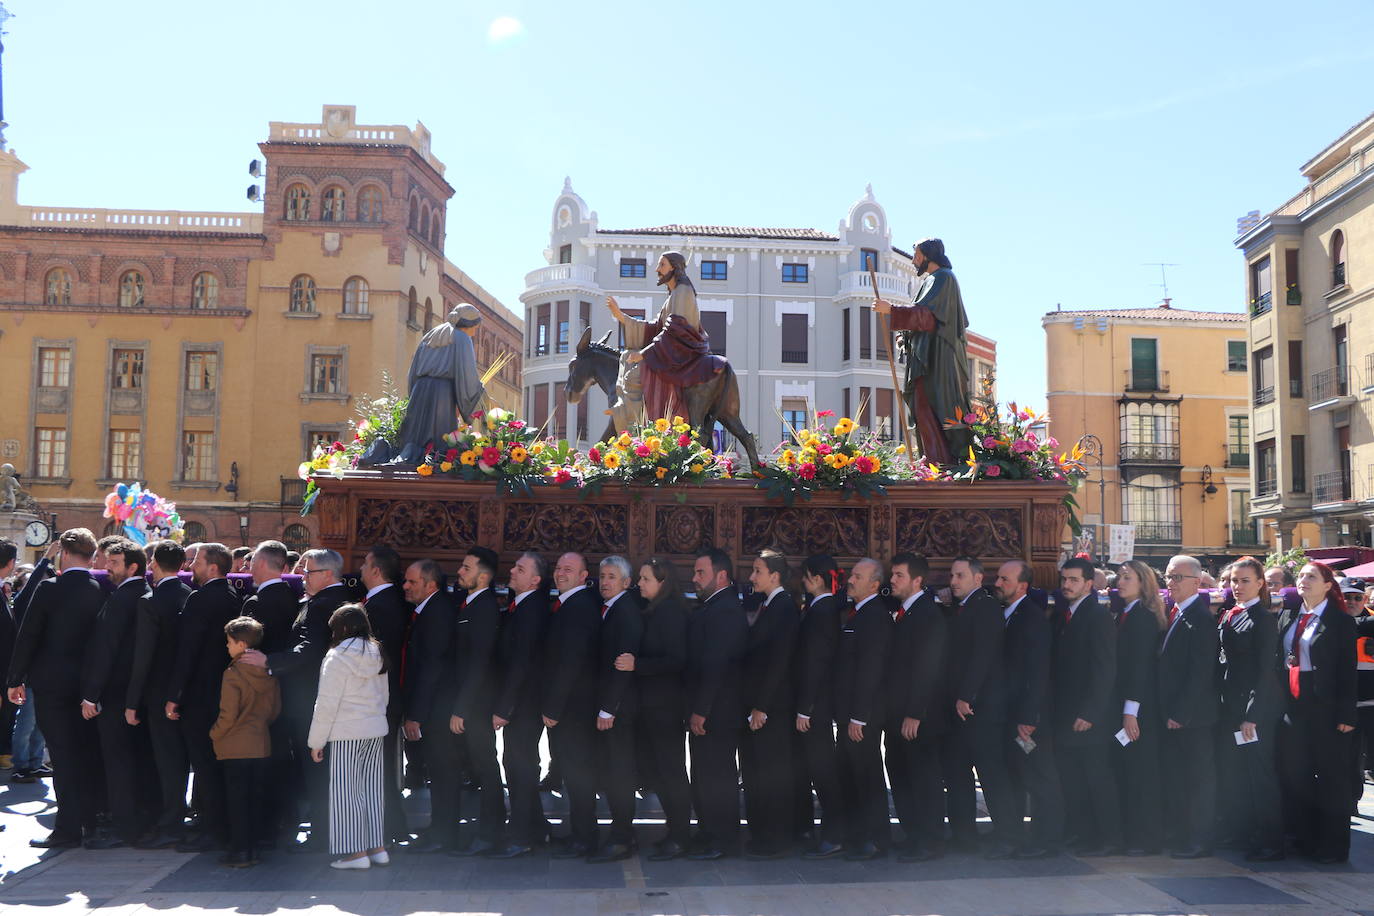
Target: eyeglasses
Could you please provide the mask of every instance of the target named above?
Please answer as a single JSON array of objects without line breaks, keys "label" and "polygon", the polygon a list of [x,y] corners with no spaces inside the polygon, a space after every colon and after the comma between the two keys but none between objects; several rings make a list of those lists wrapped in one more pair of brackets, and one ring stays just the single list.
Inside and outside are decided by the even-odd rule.
[{"label": "eyeglasses", "polygon": [[300,571],[303,578],[315,573],[329,571],[322,569],[308,569]]},{"label": "eyeglasses", "polygon": [[1164,578],[1168,582],[1177,582],[1186,579],[1196,579],[1201,578],[1196,575],[1174,574],[1166,574]]}]

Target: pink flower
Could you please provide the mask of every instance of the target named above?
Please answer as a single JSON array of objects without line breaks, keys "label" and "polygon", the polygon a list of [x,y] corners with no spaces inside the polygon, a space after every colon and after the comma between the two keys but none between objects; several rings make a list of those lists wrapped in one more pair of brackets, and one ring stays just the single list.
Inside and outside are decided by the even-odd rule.
[{"label": "pink flower", "polygon": [[481,451],[481,461],[489,466],[493,467],[500,463],[502,457],[501,450],[494,446],[488,446]]},{"label": "pink flower", "polygon": [[512,420],[507,424],[510,428],[515,429],[520,429],[524,428],[525,424],[522,420]]},{"label": "pink flower", "polygon": [[635,447],[635,454],[639,457],[644,458],[649,457],[652,453],[652,451],[647,444],[641,443]]},{"label": "pink flower", "polygon": [[589,451],[588,456],[592,462],[599,463],[601,460],[601,453],[596,447],[592,447]]},{"label": "pink flower", "polygon": [[1025,411],[1019,411],[1017,414],[1017,419],[1023,422],[1029,420],[1031,415]]},{"label": "pink flower", "polygon": [[996,464],[992,464],[986,467],[986,475],[989,477],[997,477],[1001,475],[1001,467]]},{"label": "pink flower", "polygon": [[565,468],[559,468],[554,475],[553,479],[556,484],[566,483],[572,479],[570,472]]},{"label": "pink flower", "polygon": [[1056,438],[1051,436],[1047,439],[1047,443],[1048,447],[1052,450],[1057,450],[1059,447],[1059,443]]},{"label": "pink flower", "polygon": [[991,449],[995,447],[997,443],[996,437],[988,436],[983,439],[982,444],[984,448]]},{"label": "pink flower", "polygon": [[692,440],[690,434],[681,434],[678,439],[677,442],[679,446],[685,448],[690,446]]},{"label": "pink flower", "polygon": [[832,410],[826,410],[817,412],[817,416],[822,418],[835,416],[835,412]]},{"label": "pink flower", "polygon": [[1036,444],[1027,439],[1020,439],[1013,443],[1011,450],[1013,454],[1026,454],[1035,450]]},{"label": "pink flower", "polygon": [[471,415],[472,419],[478,419],[484,415],[484,411],[480,409],[473,411]]},{"label": "pink flower", "polygon": [[816,447],[818,453],[822,455],[830,455],[833,450],[832,446],[827,443],[821,442]]},{"label": "pink flower", "polygon": [[816,471],[815,465],[809,461],[801,464],[798,470],[798,476],[804,480],[810,480],[814,479]]},{"label": "pink flower", "polygon": [[333,451],[338,452],[342,452],[346,450],[344,445],[338,441],[334,441],[332,447]]}]

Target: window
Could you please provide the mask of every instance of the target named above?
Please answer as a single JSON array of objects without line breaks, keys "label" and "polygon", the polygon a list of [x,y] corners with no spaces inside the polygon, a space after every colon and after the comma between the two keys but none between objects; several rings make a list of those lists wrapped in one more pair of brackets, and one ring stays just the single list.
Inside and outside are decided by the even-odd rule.
[{"label": "window", "polygon": [[878,252],[873,249],[863,248],[861,251],[861,270],[866,271],[872,270],[877,272],[878,268]]},{"label": "window", "polygon": [[1247,342],[1243,340],[1227,340],[1227,362],[1226,367],[1228,372],[1245,372],[1247,368]]},{"label": "window", "polygon": [[1254,353],[1254,370],[1252,374],[1254,389],[1254,404],[1258,406],[1274,402],[1274,369],[1273,350],[1272,345],[1259,350]]},{"label": "window", "polygon": [[537,317],[537,330],[535,355],[541,356],[548,355],[550,351],[550,304],[539,305],[536,311]]},{"label": "window", "polygon": [[1251,292],[1250,309],[1252,316],[1259,315],[1269,311],[1272,306],[1272,281],[1271,260],[1267,255],[1250,265],[1250,278]]},{"label": "window", "polygon": [[1303,340],[1289,340],[1288,345],[1288,377],[1289,397],[1303,397]]},{"label": "window", "polygon": [[872,341],[873,319],[871,306],[861,306],[859,312],[859,359],[872,359]]},{"label": "window", "polygon": [[558,301],[556,305],[556,329],[555,352],[559,354],[567,354],[569,347],[569,336],[570,330],[569,315],[570,301]]},{"label": "window", "polygon": [[408,299],[407,324],[413,328],[417,329],[421,326],[420,306],[418,301],[416,289],[413,286],[409,289]]},{"label": "window", "polygon": [[309,431],[306,459],[312,458],[318,447],[331,448],[333,443],[340,438],[334,430],[326,430],[314,429]]},{"label": "window", "polygon": [[1250,490],[1233,490],[1231,494],[1231,543],[1237,545],[1259,545],[1259,535],[1255,520],[1250,519]]},{"label": "window", "polygon": [[63,476],[66,469],[67,429],[59,428],[38,428],[36,432],[37,450],[37,459],[36,476],[43,478],[54,478]]},{"label": "window", "polygon": [[1286,299],[1287,305],[1301,305],[1300,273],[1299,266],[1299,249],[1286,249],[1285,254],[1285,278],[1287,295]]},{"label": "window", "polygon": [[566,244],[559,247],[558,264],[570,264],[572,261],[572,244]]},{"label": "window", "polygon": [[316,354],[311,356],[311,373],[310,392],[316,394],[342,394],[342,356],[338,354]]},{"label": "window", "polygon": [[1277,491],[1277,478],[1275,444],[1273,438],[1255,443],[1255,469],[1256,495],[1260,497],[1273,496]]},{"label": "window", "polygon": [[789,283],[807,283],[809,279],[809,265],[805,264],[782,264],[782,282]]},{"label": "window", "polygon": [[893,389],[880,388],[876,390],[876,405],[874,430],[882,440],[892,440],[895,423],[893,418],[894,412],[894,400]]},{"label": "window", "polygon": [[796,441],[793,434],[798,430],[804,428],[808,425],[807,404],[804,398],[787,397],[782,399],[780,410],[783,420],[781,435],[781,442],[787,443]]},{"label": "window", "polygon": [[1182,535],[1180,500],[1181,488],[1177,479],[1157,472],[1148,472],[1129,478],[1123,487],[1123,521],[1134,526],[1137,541],[1152,542],[1181,543]]},{"label": "window", "polygon": [[437,210],[431,218],[430,229],[430,241],[433,246],[437,248],[442,247],[442,226],[440,217]]},{"label": "window", "polygon": [[111,388],[123,390],[141,390],[143,386],[144,351],[140,349],[116,349],[113,353],[113,371],[111,383]]},{"label": "window", "polygon": [[72,282],[70,273],[62,268],[54,268],[47,273],[46,279],[44,304],[49,305],[71,305]]},{"label": "window", "polygon": [[322,221],[337,222],[344,221],[346,217],[346,196],[343,187],[333,186],[323,191],[322,198],[321,217]]},{"label": "window", "polygon": [[[297,523],[293,523],[284,528],[281,539],[287,548],[298,553],[303,553],[310,548],[310,536],[309,529],[304,525]],[[187,536],[189,537],[189,530]]]},{"label": "window", "polygon": [[304,221],[310,219],[310,211],[311,199],[310,192],[304,184],[292,184],[285,192],[284,221]]},{"label": "window", "polygon": [[851,408],[851,389],[847,387],[842,390],[842,417],[852,417]]},{"label": "window", "polygon": [[701,280],[727,280],[727,261],[711,260],[713,261],[701,261]]},{"label": "window", "polygon": [[[1344,397],[1349,393],[1348,379],[1349,375],[1347,324],[1341,324],[1332,328],[1334,360],[1334,382],[1335,396]],[[1313,399],[1317,399],[1315,392]]]},{"label": "window", "polygon": [[1248,414],[1228,416],[1227,421],[1228,425],[1227,442],[1227,467],[1249,467],[1250,453],[1250,419]]},{"label": "window", "polygon": [[141,465],[141,431],[117,429],[110,432],[110,448],[108,465],[110,477],[117,479],[133,479],[139,476]]},{"label": "window", "polygon": [[646,261],[643,259],[622,259],[619,266],[621,270],[619,274],[621,278],[644,278],[646,275]]},{"label": "window", "polygon": [[214,480],[216,475],[213,460],[213,433],[201,431],[191,432],[183,432],[182,467],[182,480],[207,481]]},{"label": "window", "polygon": [[299,275],[292,280],[290,288],[290,312],[297,312],[314,313],[316,304],[316,285],[314,279],[307,275]]},{"label": "window", "polygon": [[369,287],[366,281],[359,277],[354,277],[345,281],[343,288],[343,313],[348,314],[366,314],[368,310]]},{"label": "window", "polygon": [[1157,356],[1158,343],[1156,339],[1132,338],[1131,343],[1131,379],[1130,390],[1139,391],[1159,391]]},{"label": "window", "polygon": [[842,360],[847,361],[851,358],[851,332],[850,309],[845,307],[842,311]]},{"label": "window", "polygon": [[726,313],[719,311],[704,311],[700,311],[701,328],[708,335],[711,354],[725,356],[727,347],[727,328]]},{"label": "window", "polygon": [[1333,233],[1331,242],[1332,290],[1347,285],[1345,248],[1343,231],[1338,229]]},{"label": "window", "polygon": [[430,216],[431,212],[429,204],[426,202],[422,203],[417,222],[416,233],[422,237],[427,233],[430,223]]},{"label": "window", "polygon": [[1178,402],[1132,400],[1122,403],[1119,408],[1120,424],[1121,460],[1126,461],[1157,462],[1176,462],[1180,460],[1180,415]]},{"label": "window", "polygon": [[[1293,493],[1307,493],[1305,435],[1292,435],[1290,441],[1291,489]],[[1272,452],[1272,442],[1270,448]]]},{"label": "window", "polygon": [[199,522],[191,521],[187,521],[183,523],[184,538],[185,544],[200,543],[204,543],[208,541],[208,533],[204,524]]},{"label": "window", "polygon": [[40,381],[40,387],[57,387],[64,388],[69,386],[70,380],[71,350],[66,348],[40,348],[39,353]]},{"label": "window", "polygon": [[408,223],[409,230],[414,231],[418,230],[420,214],[418,198],[412,197],[409,204]]},{"label": "window", "polygon": [[119,286],[119,306],[126,308],[138,308],[144,306],[144,278],[140,272],[132,270],[126,272],[121,276]]},{"label": "window", "polygon": [[795,363],[804,364],[808,362],[808,317],[802,314],[782,314],[781,319],[781,362],[786,363]]},{"label": "window", "polygon": [[549,386],[540,384],[533,388],[533,412],[530,424],[542,429],[548,421],[549,407]]},{"label": "window", "polygon": [[191,391],[204,391],[211,392],[217,390],[218,374],[218,353],[211,351],[189,351],[186,355],[186,390]]},{"label": "window", "polygon": [[369,185],[361,189],[358,196],[358,220],[365,222],[380,222],[382,218],[382,192],[378,187]]}]

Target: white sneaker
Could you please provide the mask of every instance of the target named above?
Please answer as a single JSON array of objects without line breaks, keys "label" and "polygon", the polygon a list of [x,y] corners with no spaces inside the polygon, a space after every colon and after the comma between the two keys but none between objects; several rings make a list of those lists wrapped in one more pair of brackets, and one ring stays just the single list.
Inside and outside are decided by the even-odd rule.
[{"label": "white sneaker", "polygon": [[385,849],[377,853],[367,855],[372,864],[379,866],[386,866],[390,864],[391,860],[388,852]]},{"label": "white sneaker", "polygon": [[330,863],[331,867],[336,869],[345,870],[367,869],[371,867],[371,862],[368,856],[363,856],[355,859],[342,859],[336,860]]}]

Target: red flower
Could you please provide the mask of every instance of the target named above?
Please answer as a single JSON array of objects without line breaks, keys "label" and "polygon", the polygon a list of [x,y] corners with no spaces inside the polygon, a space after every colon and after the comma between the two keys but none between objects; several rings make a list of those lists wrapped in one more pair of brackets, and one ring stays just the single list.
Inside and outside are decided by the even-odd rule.
[{"label": "red flower", "polygon": [[554,475],[553,479],[556,484],[560,484],[568,482],[571,478],[570,472],[565,468],[559,468]]},{"label": "red flower", "polygon": [[484,411],[480,409],[473,411],[471,415],[473,419],[478,419],[484,415]]},{"label": "red flower", "polygon": [[588,456],[592,462],[600,463],[601,459],[601,453],[596,447],[592,447],[589,451]]},{"label": "red flower", "polygon": [[823,411],[818,411],[816,416],[822,418],[835,416],[835,412],[832,410],[825,410]]},{"label": "red flower", "polygon": [[500,449],[494,446],[490,446],[483,449],[481,455],[481,461],[489,466],[494,466],[500,463],[502,457]]},{"label": "red flower", "polygon": [[458,458],[459,454],[459,450],[455,448],[449,448],[445,454],[445,460],[452,462]]},{"label": "red flower", "polygon": [[822,442],[817,445],[816,448],[819,454],[824,455],[829,455],[833,452],[832,446],[827,443]]},{"label": "red flower", "polygon": [[677,441],[679,446],[685,448],[690,446],[692,440],[690,435],[686,434],[681,434]]},{"label": "red flower", "polygon": [[870,456],[862,455],[853,461],[858,471],[863,474],[872,474],[875,470],[875,462]]},{"label": "red flower", "polygon": [[338,452],[342,452],[346,450],[344,445],[339,441],[334,441],[332,447],[333,451]]},{"label": "red flower", "polygon": [[807,462],[801,464],[798,471],[798,476],[804,480],[811,480],[815,478],[816,469],[813,463]]},{"label": "red flower", "polygon": [[650,456],[651,452],[650,448],[645,444],[642,443],[635,448],[635,453],[637,456],[642,458]]},{"label": "red flower", "polygon": [[1000,465],[995,464],[987,465],[986,472],[988,477],[997,477],[1001,475],[1002,470]]}]

